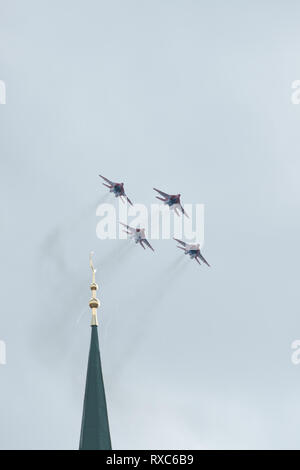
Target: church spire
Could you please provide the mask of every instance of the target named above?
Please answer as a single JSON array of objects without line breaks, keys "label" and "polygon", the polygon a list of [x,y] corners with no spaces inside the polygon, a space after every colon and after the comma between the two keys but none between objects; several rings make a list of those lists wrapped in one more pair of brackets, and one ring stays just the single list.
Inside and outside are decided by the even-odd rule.
[{"label": "church spire", "polygon": [[95,279],[95,275],[96,271],[92,261],[92,252],[90,258],[90,266],[92,270],[92,282],[90,287],[92,292],[92,297],[89,304],[92,311],[91,332],[91,339],[88,364],[82,421],[79,450],[111,450],[111,443],[105,393],[101,364],[98,334],[98,327],[97,310],[100,305],[100,301],[96,297],[96,292],[98,289]]}]

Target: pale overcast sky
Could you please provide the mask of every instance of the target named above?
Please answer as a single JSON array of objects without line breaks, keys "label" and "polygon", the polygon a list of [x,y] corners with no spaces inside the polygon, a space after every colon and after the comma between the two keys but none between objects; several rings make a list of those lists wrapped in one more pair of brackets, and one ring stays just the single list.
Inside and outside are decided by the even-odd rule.
[{"label": "pale overcast sky", "polygon": [[[7,365],[0,365],[0,449],[78,449],[90,331],[88,255],[94,249],[101,303],[99,333],[113,449],[256,449],[300,448],[300,367],[291,362],[291,342],[300,338],[299,283],[299,202],[299,139],[300,105],[291,104],[292,82],[300,78],[300,3],[295,1],[107,0],[25,0],[0,0],[0,79],[6,83],[6,104],[0,104],[1,187],[1,292],[0,340],[7,344]],[[126,245],[127,241],[100,241],[96,236],[96,208],[106,191],[97,174],[125,183],[130,199],[148,205],[155,201],[152,186],[183,195],[184,202],[205,204],[205,242],[202,251],[212,267],[200,266],[184,257],[171,240],[153,241],[155,253]]]}]

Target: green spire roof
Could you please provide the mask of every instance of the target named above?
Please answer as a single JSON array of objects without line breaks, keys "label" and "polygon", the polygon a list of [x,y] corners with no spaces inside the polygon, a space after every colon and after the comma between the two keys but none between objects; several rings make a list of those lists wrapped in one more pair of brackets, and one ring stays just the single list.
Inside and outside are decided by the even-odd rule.
[{"label": "green spire roof", "polygon": [[111,443],[104,386],[101,365],[97,326],[95,325],[91,327],[91,340],[88,365],[83,412],[79,450],[111,450]]},{"label": "green spire roof", "polygon": [[92,297],[88,303],[92,311],[91,334],[91,339],[88,364],[85,393],[83,411],[79,450],[111,450],[111,443],[104,386],[102,373],[98,335],[98,327],[97,310],[100,305],[100,301],[96,297],[96,293],[98,286],[95,281],[95,270],[93,265],[91,253],[90,256],[90,265],[93,274],[92,283],[90,287],[92,293]]}]

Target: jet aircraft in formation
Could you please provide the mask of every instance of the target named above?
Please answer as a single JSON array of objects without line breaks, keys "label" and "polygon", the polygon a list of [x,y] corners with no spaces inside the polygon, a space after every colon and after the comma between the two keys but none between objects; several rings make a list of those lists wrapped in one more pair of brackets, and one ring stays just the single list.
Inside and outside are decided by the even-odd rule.
[{"label": "jet aircraft in formation", "polygon": [[[180,215],[179,211],[184,215],[188,217],[188,215],[185,211],[181,203],[181,194],[171,195],[155,188],[152,188],[160,195],[155,197],[169,206],[170,210],[174,210],[177,215]],[[208,266],[210,266],[201,253],[199,244],[189,244],[181,240],[174,238],[179,244],[177,247],[183,250],[185,255],[189,255],[190,258],[196,260],[198,264],[204,263]],[[154,251],[154,249],[146,238],[145,233],[145,229],[138,227],[135,228],[120,222],[126,229],[125,231],[136,244],[140,244],[145,250],[147,245],[147,247]],[[112,181],[101,175],[98,175],[106,182],[102,184],[109,188],[110,192],[114,193],[115,197],[119,197],[124,202],[123,198],[125,198],[130,205],[134,205],[133,204],[126,194],[124,188],[124,183],[117,183]]]}]

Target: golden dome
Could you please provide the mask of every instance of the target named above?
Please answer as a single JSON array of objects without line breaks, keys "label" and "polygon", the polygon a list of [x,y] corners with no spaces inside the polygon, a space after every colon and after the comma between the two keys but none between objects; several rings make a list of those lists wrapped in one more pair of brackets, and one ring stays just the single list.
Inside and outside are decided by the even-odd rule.
[{"label": "golden dome", "polygon": [[95,309],[99,308],[100,304],[100,303],[99,299],[95,298],[91,298],[89,302],[89,307],[93,309],[93,308],[97,308]]}]

